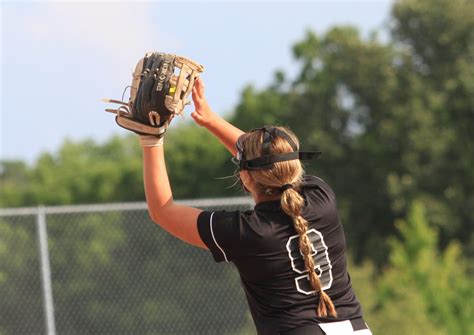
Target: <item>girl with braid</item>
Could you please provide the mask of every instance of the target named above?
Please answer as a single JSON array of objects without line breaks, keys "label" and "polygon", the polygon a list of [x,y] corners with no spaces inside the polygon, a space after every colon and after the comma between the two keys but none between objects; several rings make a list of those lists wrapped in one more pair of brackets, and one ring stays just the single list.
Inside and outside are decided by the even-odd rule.
[{"label": "girl with braid", "polygon": [[334,191],[321,179],[305,174],[301,161],[318,158],[321,152],[300,152],[298,139],[292,132],[282,127],[264,127],[245,133],[232,125],[211,110],[205,98],[202,80],[198,78],[192,91],[195,111],[191,114],[196,123],[208,129],[230,152],[238,168],[241,185],[255,200],[256,205],[252,211],[204,211],[174,203],[164,160],[164,141],[150,141],[146,138],[142,138],[144,157],[144,178],[146,195],[150,216],[167,231],[186,242],[210,251],[216,262],[232,262],[239,272],[242,284],[258,335],[368,335],[372,334],[363,319],[361,307],[353,291],[346,265],[344,232],[338,216]]}]

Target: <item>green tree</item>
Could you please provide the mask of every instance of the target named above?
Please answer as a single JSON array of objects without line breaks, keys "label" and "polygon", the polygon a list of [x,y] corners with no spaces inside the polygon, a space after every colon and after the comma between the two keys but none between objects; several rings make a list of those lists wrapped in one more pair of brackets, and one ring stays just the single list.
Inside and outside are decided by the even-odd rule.
[{"label": "green tree", "polygon": [[33,197],[30,183],[32,170],[23,162],[19,161],[0,161],[0,207],[13,207],[24,206],[32,201],[32,197]]},{"label": "green tree", "polygon": [[[392,11],[393,21],[392,35],[395,40],[411,53],[413,61],[413,74],[419,78],[421,86],[418,94],[422,103],[419,108],[413,111],[420,115],[416,131],[409,134],[410,138],[411,150],[404,155],[407,169],[406,174],[414,179],[408,188],[411,194],[423,193],[430,203],[427,207],[428,214],[435,224],[441,227],[440,236],[442,245],[446,245],[452,237],[462,242],[470,256],[474,255],[474,171],[474,112],[474,2],[466,0],[444,0],[422,1],[406,0],[395,4]],[[418,112],[424,108],[425,113]],[[445,212],[440,217],[439,212]]]},{"label": "green tree", "polygon": [[435,228],[427,221],[423,202],[415,201],[411,207],[407,220],[398,220],[396,225],[400,235],[400,239],[394,238],[389,239],[390,251],[390,260],[378,283],[378,293],[375,307],[372,311],[373,326],[375,333],[394,334],[469,334],[474,333],[474,322],[472,318],[474,311],[471,302],[474,298],[474,286],[468,273],[467,262],[458,243],[450,242],[444,251],[438,251],[438,235]]},{"label": "green tree", "polygon": [[171,130],[165,139],[165,153],[169,176],[172,184],[174,197],[178,199],[188,198],[199,198],[221,196],[234,196],[238,193],[235,188],[229,188],[234,182],[236,178],[225,178],[232,176],[235,170],[235,166],[231,162],[231,156],[223,146],[219,143],[217,139],[206,130],[195,125],[185,125],[177,129]]},{"label": "green tree", "polygon": [[[45,153],[41,155],[34,166],[30,167],[21,162],[2,162],[0,168],[0,181],[2,185],[0,189],[0,207],[97,203],[123,201],[145,201],[142,171],[142,153],[135,133],[122,137],[113,137],[101,144],[91,140],[86,140],[77,142],[65,141],[57,153]],[[168,132],[166,139],[166,156],[175,198],[197,198],[228,195],[236,195],[235,189],[227,188],[234,183],[234,179],[222,180],[218,178],[232,176],[235,169],[230,160],[231,156],[215,138],[202,128],[188,125],[182,125]]]},{"label": "green tree", "polygon": [[67,140],[56,154],[44,154],[39,158],[33,171],[31,186],[35,195],[33,204],[55,205],[60,204],[109,202],[126,200],[134,201],[143,199],[143,191],[142,174],[140,158],[141,154],[136,139],[130,136],[125,138],[113,137],[102,145],[90,140],[74,143]]}]

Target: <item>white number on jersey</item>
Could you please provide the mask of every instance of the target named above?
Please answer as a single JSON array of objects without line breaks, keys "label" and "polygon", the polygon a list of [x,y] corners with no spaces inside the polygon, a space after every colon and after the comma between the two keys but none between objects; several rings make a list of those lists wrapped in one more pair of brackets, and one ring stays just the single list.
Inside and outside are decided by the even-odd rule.
[{"label": "white number on jersey", "polygon": [[[329,289],[331,287],[333,279],[332,272],[332,267],[325,242],[321,233],[315,229],[311,229],[306,232],[311,243],[312,255],[315,266],[314,268],[321,282],[321,286],[323,290]],[[286,245],[293,271],[301,275],[295,278],[296,289],[300,292],[309,295],[315,293],[309,281],[309,276],[304,263],[304,258],[299,249],[299,235],[294,235],[289,238]]]}]

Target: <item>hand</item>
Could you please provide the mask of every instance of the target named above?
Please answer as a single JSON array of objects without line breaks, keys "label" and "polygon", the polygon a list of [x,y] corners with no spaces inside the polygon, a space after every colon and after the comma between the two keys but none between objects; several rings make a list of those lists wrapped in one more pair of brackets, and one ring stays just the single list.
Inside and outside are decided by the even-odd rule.
[{"label": "hand", "polygon": [[204,90],[204,85],[201,78],[198,77],[195,81],[194,86],[192,92],[192,98],[194,103],[195,111],[191,113],[191,115],[197,124],[201,126],[207,127],[216,119],[216,115],[211,109],[205,97]]}]

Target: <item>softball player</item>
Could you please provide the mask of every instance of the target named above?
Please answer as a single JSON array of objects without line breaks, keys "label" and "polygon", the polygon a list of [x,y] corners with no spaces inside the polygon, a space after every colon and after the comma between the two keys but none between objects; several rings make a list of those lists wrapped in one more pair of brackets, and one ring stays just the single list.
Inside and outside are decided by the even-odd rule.
[{"label": "softball player", "polygon": [[320,178],[304,174],[301,160],[318,158],[320,152],[300,152],[298,140],[289,130],[279,127],[265,127],[245,133],[212,112],[205,98],[203,82],[198,78],[192,93],[195,109],[192,116],[196,122],[213,133],[231,153],[238,167],[240,180],[245,190],[251,194],[256,204],[253,211],[207,211],[174,204],[165,164],[163,144],[150,145],[142,141],[144,156],[144,179],[147,203],[152,219],[170,233],[188,243],[210,250],[216,262],[232,262],[237,267],[258,335],[295,335],[312,334],[343,335],[350,334],[365,335],[371,333],[362,317],[361,307],[352,289],[350,278],[346,268],[345,237],[337,212],[335,195],[331,188]]}]

